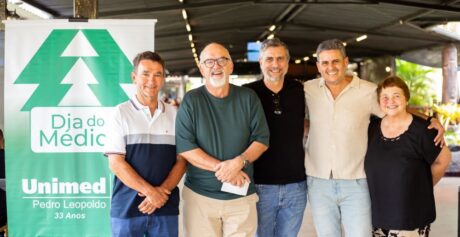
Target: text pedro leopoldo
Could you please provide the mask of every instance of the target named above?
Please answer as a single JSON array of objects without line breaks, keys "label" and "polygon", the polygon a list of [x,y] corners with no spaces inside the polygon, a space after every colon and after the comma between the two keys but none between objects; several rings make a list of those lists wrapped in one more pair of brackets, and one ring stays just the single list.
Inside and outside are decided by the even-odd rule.
[{"label": "text pedro leopoldo", "polygon": [[56,178],[52,178],[51,182],[41,182],[36,179],[22,179],[22,190],[25,194],[33,196],[52,195],[56,195],[57,199],[42,200],[37,198],[32,200],[32,208],[51,209],[61,210],[59,212],[55,212],[54,219],[82,219],[86,218],[86,213],[84,213],[85,209],[93,209],[106,208],[107,206],[106,201],[96,200],[83,200],[59,199],[63,195],[76,195],[80,194],[89,195],[93,194],[98,196],[100,195],[107,194],[106,187],[106,177],[101,177],[98,181],[93,183],[89,182],[61,182]]},{"label": "text pedro leopoldo", "polygon": [[[105,117],[108,113],[107,108],[85,108],[85,110],[78,110],[74,111],[73,108],[34,108],[32,112],[32,126],[31,132],[32,138],[32,151],[39,153],[43,152],[47,153],[68,152],[68,154],[79,152],[91,152],[100,155],[105,143],[105,131],[106,121]],[[38,179],[35,177],[22,179],[22,190],[25,199],[31,199],[31,209],[51,210],[53,214],[54,219],[86,219],[92,210],[100,210],[108,208],[109,195],[107,190],[108,184],[108,178],[103,175],[76,181],[71,178],[55,174],[50,177]]]}]

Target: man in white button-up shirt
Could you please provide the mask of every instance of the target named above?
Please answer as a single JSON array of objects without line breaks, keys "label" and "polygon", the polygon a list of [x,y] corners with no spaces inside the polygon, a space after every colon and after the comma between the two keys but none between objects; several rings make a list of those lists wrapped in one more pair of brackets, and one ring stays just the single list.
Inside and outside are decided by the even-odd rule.
[{"label": "man in white button-up shirt", "polygon": [[317,67],[322,77],[305,83],[304,87],[308,111],[309,127],[309,137],[307,143],[305,163],[307,172],[308,194],[311,205],[313,217],[318,237],[341,237],[341,223],[347,237],[369,237],[372,231],[370,198],[364,168],[364,159],[367,147],[367,131],[371,115],[383,116],[377,101],[376,86],[372,83],[346,74],[348,60],[343,43],[338,39],[322,41],[317,48]]}]

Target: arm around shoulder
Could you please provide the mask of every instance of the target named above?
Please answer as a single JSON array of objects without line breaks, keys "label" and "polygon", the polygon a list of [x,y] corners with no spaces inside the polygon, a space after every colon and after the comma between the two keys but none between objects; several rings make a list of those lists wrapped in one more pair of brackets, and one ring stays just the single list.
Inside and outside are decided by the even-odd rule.
[{"label": "arm around shoulder", "polygon": [[408,112],[415,116],[419,117],[430,122],[430,125],[427,127],[430,129],[436,129],[438,132],[434,140],[435,145],[438,145],[442,147],[445,146],[444,136],[443,136],[445,131],[444,128],[440,122],[434,117],[429,117],[426,115],[421,113],[414,109],[410,108],[408,108]]}]

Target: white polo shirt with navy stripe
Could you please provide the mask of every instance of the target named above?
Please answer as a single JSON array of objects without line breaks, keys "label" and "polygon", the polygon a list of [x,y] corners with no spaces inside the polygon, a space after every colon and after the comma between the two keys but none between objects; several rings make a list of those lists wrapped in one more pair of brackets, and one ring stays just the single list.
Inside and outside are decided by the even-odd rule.
[{"label": "white polo shirt with navy stripe", "polygon": [[[105,155],[116,154],[125,155],[126,162],[133,167],[138,174],[153,186],[159,186],[166,178],[174,165],[176,161],[175,128],[175,122],[177,109],[173,106],[165,103],[159,100],[157,108],[152,115],[148,107],[141,104],[134,95],[130,100],[120,104],[114,108],[113,115],[108,127],[105,149]],[[115,175],[111,206],[111,216],[118,218],[127,218],[146,215],[138,211],[138,206],[144,198],[139,196],[137,191],[125,186]],[[156,210],[153,215],[178,215],[179,195],[177,186],[172,192],[166,204],[161,208]]]}]

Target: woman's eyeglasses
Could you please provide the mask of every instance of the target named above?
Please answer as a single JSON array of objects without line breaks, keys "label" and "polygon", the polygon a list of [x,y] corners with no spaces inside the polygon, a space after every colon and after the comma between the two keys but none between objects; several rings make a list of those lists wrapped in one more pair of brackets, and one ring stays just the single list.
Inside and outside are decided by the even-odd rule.
[{"label": "woman's eyeglasses", "polygon": [[274,114],[279,115],[283,114],[282,113],[282,110],[280,102],[280,98],[279,94],[273,94],[274,111]]}]

